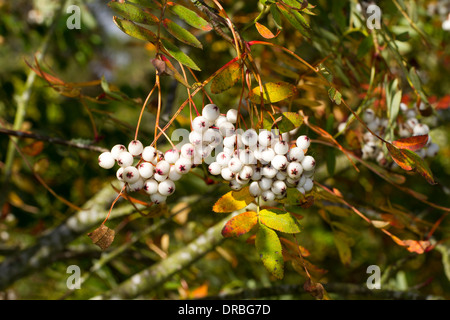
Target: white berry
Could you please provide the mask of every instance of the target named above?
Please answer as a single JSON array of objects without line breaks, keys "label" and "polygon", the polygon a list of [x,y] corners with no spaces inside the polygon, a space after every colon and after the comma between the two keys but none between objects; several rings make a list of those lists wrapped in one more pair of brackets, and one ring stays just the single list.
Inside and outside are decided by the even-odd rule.
[{"label": "white berry", "polygon": [[145,161],[149,162],[153,162],[157,156],[157,151],[154,147],[150,146],[148,146],[144,148],[142,152],[142,157]]},{"label": "white berry", "polygon": [[110,169],[114,166],[115,162],[115,160],[111,152],[104,152],[98,156],[98,162],[99,166],[105,169]]},{"label": "white berry", "polygon": [[173,194],[175,190],[175,184],[173,181],[169,180],[165,180],[161,182],[160,181],[158,188],[159,195],[160,194],[164,196],[168,196]]},{"label": "white berry", "polygon": [[139,164],[138,169],[139,173],[142,178],[147,179],[153,176],[154,170],[154,168],[152,164],[148,162],[143,162]]},{"label": "white berry", "polygon": [[174,149],[169,149],[164,155],[164,159],[170,164],[174,164],[179,158],[179,154],[178,150]]},{"label": "white berry", "polygon": [[220,111],[217,105],[213,104],[207,104],[202,110],[202,116],[206,118],[208,121],[213,122],[220,116]]},{"label": "white berry", "polygon": [[134,158],[133,158],[132,154],[126,151],[122,152],[118,155],[117,162],[121,167],[127,167],[132,165],[133,163]]},{"label": "white berry", "polygon": [[143,190],[148,194],[153,194],[157,193],[158,189],[158,182],[155,180],[153,179],[149,179],[144,182]]},{"label": "white berry", "polygon": [[128,151],[134,156],[142,155],[140,154],[142,153],[144,148],[142,143],[138,140],[133,140],[129,143],[128,147]]},{"label": "white berry", "polygon": [[303,136],[299,136],[296,141],[296,146],[303,150],[305,150],[309,148],[311,143],[310,138],[305,135],[301,135]]},{"label": "white berry", "polygon": [[272,159],[271,163],[272,167],[276,169],[277,170],[282,171],[286,169],[288,165],[288,161],[286,157],[286,156],[278,154]]},{"label": "white berry", "polygon": [[122,176],[123,176],[123,181],[128,182],[126,183],[132,184],[138,181],[140,177],[140,176],[139,172],[137,168],[133,166],[129,166],[124,168]]},{"label": "white berry", "polygon": [[125,146],[121,144],[116,144],[118,145],[113,146],[112,150],[111,148],[111,153],[114,159],[117,160],[119,154],[124,151],[128,151],[127,150]]},{"label": "white berry", "polygon": [[155,204],[161,204],[166,202],[167,198],[167,196],[164,196],[158,193],[155,193],[151,195],[150,196],[151,201]]},{"label": "white berry", "polygon": [[199,133],[203,133],[210,127],[210,123],[209,122],[206,118],[202,116],[199,116],[195,118],[194,119],[192,122],[192,129],[197,132]]},{"label": "white berry", "polygon": [[302,166],[305,171],[310,171],[314,169],[316,164],[315,159],[311,156],[306,156],[301,163]]},{"label": "white berry", "polygon": [[233,124],[237,122],[238,112],[236,109],[232,109],[228,110],[226,115],[227,121]]},{"label": "white berry", "polygon": [[292,179],[296,179],[300,178],[303,172],[303,168],[301,164],[296,162],[292,162],[287,166],[287,170],[286,171],[288,176]]}]

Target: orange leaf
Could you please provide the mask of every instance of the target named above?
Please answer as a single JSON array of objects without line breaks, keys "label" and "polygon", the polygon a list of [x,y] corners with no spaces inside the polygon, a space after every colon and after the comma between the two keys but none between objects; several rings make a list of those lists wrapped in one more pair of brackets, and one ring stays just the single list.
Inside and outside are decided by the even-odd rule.
[{"label": "orange leaf", "polygon": [[406,249],[410,252],[414,252],[418,254],[422,254],[426,252],[430,249],[432,248],[431,242],[429,241],[407,240],[402,240],[389,232],[385,230],[381,230],[385,233],[391,237],[398,245],[406,247]]},{"label": "orange leaf", "polygon": [[392,142],[393,145],[400,149],[407,149],[412,151],[416,151],[421,149],[427,144],[429,137],[428,135],[422,135],[418,136],[414,136],[402,139],[397,140]]},{"label": "orange leaf", "polygon": [[227,238],[230,237],[237,237],[242,235],[250,231],[254,226],[257,222],[257,213],[252,211],[248,212],[244,212],[232,218],[227,222],[222,230],[222,235]]},{"label": "orange leaf", "polygon": [[255,25],[260,35],[266,39],[272,39],[276,37],[280,32],[280,30],[279,29],[276,35],[275,35],[266,27],[263,25],[257,22],[255,22]]},{"label": "orange leaf", "polygon": [[215,203],[213,207],[213,211],[219,213],[226,213],[231,212],[245,208],[249,204],[255,199],[251,196],[248,190],[248,186],[240,191],[236,192],[233,191],[229,192],[223,196]]},{"label": "orange leaf", "polygon": [[36,156],[40,154],[43,151],[44,147],[44,143],[41,141],[36,141],[32,143],[27,145],[22,148],[22,152],[30,156]]}]

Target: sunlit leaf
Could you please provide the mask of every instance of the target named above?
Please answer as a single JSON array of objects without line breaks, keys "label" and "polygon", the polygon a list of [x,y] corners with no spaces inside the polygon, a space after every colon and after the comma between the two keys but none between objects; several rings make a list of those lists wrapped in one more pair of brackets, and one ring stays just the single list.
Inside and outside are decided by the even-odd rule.
[{"label": "sunlit leaf", "polygon": [[167,2],[167,5],[169,5],[170,10],[174,13],[181,19],[191,26],[204,31],[208,31],[212,30],[212,28],[208,23],[207,21],[206,21],[195,12],[181,5],[173,3],[174,2]]},{"label": "sunlit leaf", "polygon": [[113,2],[112,1],[107,4],[115,13],[125,18],[134,22],[149,25],[154,25],[158,24],[159,20],[157,17],[148,11],[145,11],[137,6],[131,3],[127,3]]},{"label": "sunlit leaf", "polygon": [[[276,103],[287,99],[297,94],[298,90],[295,86],[289,83],[283,82],[270,82],[263,85],[263,93],[264,103]],[[258,86],[253,89],[251,93],[250,98],[256,104],[261,102],[261,98],[260,87]]]},{"label": "sunlit leaf", "polygon": [[162,22],[167,31],[173,36],[180,41],[186,44],[199,48],[203,48],[203,47],[200,41],[191,33],[171,20],[166,18]]},{"label": "sunlit leaf", "polygon": [[276,35],[271,32],[267,27],[257,22],[256,21],[255,25],[258,32],[263,38],[267,39],[271,39],[275,38],[278,34]]},{"label": "sunlit leaf", "polygon": [[113,17],[114,22],[122,31],[130,36],[141,40],[148,41],[154,44],[157,42],[157,36],[151,31],[150,30],[143,27],[139,26],[132,22],[128,20],[122,19],[117,17]]},{"label": "sunlit leaf", "polygon": [[241,71],[242,65],[238,61],[234,61],[234,62],[228,65],[219,73],[214,77],[211,83],[211,93],[218,94],[224,92],[232,87],[238,82],[241,77]]},{"label": "sunlit leaf", "polygon": [[248,190],[248,186],[240,191],[231,191],[227,193],[223,196],[214,204],[213,209],[214,212],[221,213],[236,211],[245,208],[249,204],[254,201],[254,197],[251,196]]},{"label": "sunlit leaf", "polygon": [[252,211],[248,211],[250,212],[245,212],[238,215],[232,218],[227,222],[222,230],[222,235],[227,238],[230,237],[237,237],[242,235],[250,231],[258,221],[257,218],[257,213]]},{"label": "sunlit leaf", "polygon": [[256,236],[255,243],[257,251],[264,265],[269,272],[278,279],[282,279],[284,275],[284,262],[282,252],[282,247],[277,233],[264,225],[260,224]]},{"label": "sunlit leaf", "polygon": [[396,147],[400,149],[407,149],[413,151],[417,151],[425,147],[428,141],[429,137],[428,135],[423,135],[419,136],[414,136],[397,140],[392,142],[392,144]]},{"label": "sunlit leaf", "polygon": [[286,213],[282,211],[268,210],[261,210],[259,213],[261,223],[272,229],[286,233],[295,234],[300,232],[300,226],[298,222],[290,213]]},{"label": "sunlit leaf", "polygon": [[192,69],[199,71],[201,71],[201,70],[190,57],[185,54],[182,50],[169,41],[165,39],[161,39],[161,41],[164,47],[168,54],[181,63],[186,66]]}]

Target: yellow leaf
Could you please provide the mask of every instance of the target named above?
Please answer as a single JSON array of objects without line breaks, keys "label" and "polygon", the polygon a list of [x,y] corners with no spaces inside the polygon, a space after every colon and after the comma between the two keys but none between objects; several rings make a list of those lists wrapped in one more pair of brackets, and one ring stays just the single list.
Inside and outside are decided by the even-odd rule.
[{"label": "yellow leaf", "polygon": [[255,199],[251,196],[248,190],[248,186],[240,191],[234,192],[236,191],[231,191],[227,193],[223,196],[215,203],[213,207],[213,211],[219,213],[226,213],[231,212],[245,208],[249,204]]}]

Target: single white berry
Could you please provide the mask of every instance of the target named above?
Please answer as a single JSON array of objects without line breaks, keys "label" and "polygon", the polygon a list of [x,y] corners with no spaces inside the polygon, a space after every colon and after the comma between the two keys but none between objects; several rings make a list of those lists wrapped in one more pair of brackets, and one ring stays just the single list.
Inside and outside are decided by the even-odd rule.
[{"label": "single white berry", "polygon": [[303,168],[301,164],[296,162],[291,162],[287,167],[286,171],[288,176],[292,179],[296,179],[300,178],[303,172]]},{"label": "single white berry", "polygon": [[376,116],[374,110],[373,110],[369,108],[364,111],[362,118],[364,122],[369,123],[373,122],[374,121]]},{"label": "single white berry", "polygon": [[275,181],[274,181],[272,185],[271,190],[275,195],[280,195],[286,193],[287,187],[284,181],[277,180]]},{"label": "single white berry", "polygon": [[238,175],[240,179],[245,180],[250,180],[252,178],[254,171],[252,167],[247,165],[248,166],[245,166],[240,170]]},{"label": "single white berry", "polygon": [[266,166],[262,168],[262,175],[267,178],[269,178],[271,179],[275,177],[278,171],[278,170],[274,168],[274,167],[270,165],[271,166]]},{"label": "single white berry", "polygon": [[229,161],[231,160],[231,155],[227,153],[223,152],[221,152],[217,155],[216,160],[222,167],[228,166]]},{"label": "single white berry", "polygon": [[238,112],[236,109],[231,109],[229,110],[228,110],[226,115],[227,121],[233,124],[235,124],[237,122]]},{"label": "single white berry", "polygon": [[415,118],[410,118],[406,121],[405,125],[411,129],[412,130],[413,130],[415,126],[419,124],[419,121]]},{"label": "single white berry", "polygon": [[430,130],[428,126],[425,124],[417,124],[413,129],[413,136],[417,136],[426,135],[428,134]]},{"label": "single white berry", "polygon": [[261,152],[261,161],[263,164],[267,164],[271,162],[274,159],[275,155],[275,151],[271,148],[270,148]]},{"label": "single white berry", "polygon": [[192,129],[195,131],[203,134],[210,126],[210,122],[204,117],[203,116],[199,116],[195,118],[194,118],[192,122]]},{"label": "single white berry", "polygon": [[138,165],[138,170],[141,177],[145,179],[148,179],[153,176],[154,172],[154,167],[151,163],[147,162],[143,162]]},{"label": "single white berry", "polygon": [[222,151],[231,157],[234,153],[235,149],[234,148],[230,148],[225,147],[222,149],[224,150]]},{"label": "single white berry", "polygon": [[191,159],[193,158],[195,153],[195,148],[193,144],[187,143],[188,144],[184,144],[181,149],[181,156],[187,159]]},{"label": "single white berry", "polygon": [[245,146],[253,147],[257,145],[258,141],[258,136],[257,132],[253,129],[247,129],[242,135],[242,141]]},{"label": "single white berry", "polygon": [[269,190],[272,186],[273,180],[270,178],[263,177],[259,182],[259,186],[261,190],[266,191],[264,190]]},{"label": "single white berry", "polygon": [[311,156],[305,156],[305,157],[301,163],[302,166],[305,171],[310,171],[314,169],[316,164],[315,159]]},{"label": "single white berry", "polygon": [[116,172],[116,176],[119,181],[123,181],[123,172],[124,168],[122,167],[120,167]]},{"label": "single white berry", "polygon": [[302,175],[299,181],[298,182],[297,187],[303,187],[306,182],[307,178],[306,176]]},{"label": "single white berry", "polygon": [[153,176],[153,179],[159,182],[165,181],[168,177],[168,174],[162,175],[156,172],[155,172]]},{"label": "single white berry", "polygon": [[169,196],[173,194],[175,190],[175,184],[173,181],[169,180],[165,180],[161,182],[160,182],[158,186],[158,193],[164,196]]},{"label": "single white berry", "polygon": [[249,165],[256,164],[256,160],[254,154],[251,150],[247,149],[245,150],[240,150],[239,154],[239,158],[241,162],[245,165]]},{"label": "single white berry", "polygon": [[218,106],[214,104],[206,104],[202,110],[202,116],[205,117],[208,121],[213,122],[220,116],[220,111]]},{"label": "single white berry", "polygon": [[231,136],[235,134],[235,128],[234,124],[228,121],[227,121],[220,123],[219,128],[220,134],[224,137],[226,137]]},{"label": "single white berry", "polygon": [[104,152],[100,154],[98,158],[98,162],[99,166],[105,169],[111,169],[115,164],[115,160],[111,152]]},{"label": "single white berry", "polygon": [[275,139],[275,137],[272,131],[262,130],[264,131],[260,131],[258,138],[259,145],[263,147],[267,147],[272,146],[272,144]]},{"label": "single white berry", "polygon": [[264,191],[263,191],[261,195],[262,199],[266,202],[274,201],[276,197],[274,193],[272,191],[268,190]]},{"label": "single white berry", "polygon": [[291,162],[300,162],[304,159],[305,155],[303,149],[298,147],[295,147],[291,148],[288,154],[288,160]]},{"label": "single white berry", "polygon": [[182,175],[176,171],[176,167],[175,166],[171,166],[169,173],[168,178],[169,179],[173,181],[177,181],[181,179],[182,177]]},{"label": "single white berry", "polygon": [[169,149],[164,155],[164,159],[170,164],[174,164],[179,158],[179,151],[175,149]]},{"label": "single white berry", "polygon": [[282,181],[287,179],[288,175],[287,177],[286,171],[278,171],[275,177],[276,180],[282,180]]},{"label": "single white berry", "polygon": [[191,131],[189,134],[189,141],[192,145],[197,146],[202,145],[203,141],[203,134],[196,131]]},{"label": "single white berry", "polygon": [[145,161],[149,162],[153,162],[157,157],[158,154],[156,149],[155,148],[151,146],[148,146],[144,148],[142,152],[142,157]]},{"label": "single white berry", "polygon": [[116,144],[118,145],[113,146],[112,150],[111,148],[111,153],[114,159],[117,160],[119,154],[124,151],[128,151],[127,150],[125,146],[121,144]]},{"label": "single white berry", "polygon": [[117,162],[121,167],[127,167],[132,165],[133,163],[134,158],[133,158],[132,154],[126,151],[122,152],[118,155]]},{"label": "single white berry", "polygon": [[220,124],[222,124],[224,122],[228,122],[227,118],[226,117],[221,115],[221,116],[218,117],[214,123],[217,128],[219,128]]},{"label": "single white berry", "polygon": [[299,136],[296,141],[296,146],[303,150],[305,150],[309,148],[311,143],[310,138],[305,135],[301,135],[303,136]]},{"label": "single white berry", "polygon": [[221,175],[224,180],[229,181],[233,180],[235,178],[236,174],[231,171],[228,167],[226,167],[221,170]]},{"label": "single white berry", "polygon": [[283,141],[277,141],[274,146],[274,150],[276,154],[281,155],[285,155],[288,153],[289,149],[289,145],[286,141],[282,140]]},{"label": "single white berry", "polygon": [[159,174],[160,175],[168,175],[170,170],[170,163],[165,160],[163,160],[158,162],[155,168],[155,173]]},{"label": "single white berry", "polygon": [[288,165],[288,161],[286,157],[286,156],[278,154],[272,159],[271,164],[274,169],[281,171],[287,170],[286,169]]},{"label": "single white berry", "polygon": [[140,178],[135,182],[130,184],[128,184],[128,191],[131,192],[136,192],[142,190],[144,186],[144,179]]},{"label": "single white berry", "polygon": [[242,189],[243,187],[242,183],[241,185],[237,180],[231,180],[229,184],[230,188],[234,191],[238,191]]},{"label": "single white berry", "polygon": [[261,167],[257,167],[252,171],[254,171],[252,176],[251,179],[251,180],[255,181],[259,181],[262,177],[262,172]]},{"label": "single white berry", "polygon": [[208,170],[210,174],[215,175],[220,175],[220,174],[222,170],[222,166],[217,162],[213,162],[208,166]]},{"label": "single white berry", "polygon": [[438,154],[440,147],[435,143],[431,143],[429,147],[428,147],[426,151],[426,155],[429,157],[434,157]]},{"label": "single white berry", "polygon": [[208,128],[203,134],[203,143],[206,144],[213,146],[217,146],[222,143],[223,139],[219,131],[216,129]]},{"label": "single white berry", "polygon": [[157,193],[158,189],[158,182],[155,180],[153,179],[149,179],[144,182],[143,190],[148,194],[153,194]]},{"label": "single white berry", "polygon": [[255,181],[251,183],[249,187],[249,192],[253,197],[257,197],[261,195],[262,191],[258,183],[258,182]]},{"label": "single white berry", "polygon": [[138,181],[140,177],[140,176],[139,172],[137,168],[133,166],[129,166],[124,168],[122,176],[123,176],[123,181],[128,182],[126,183],[132,184]]},{"label": "single white berry", "polygon": [[144,148],[142,143],[138,140],[133,140],[129,143],[128,147],[128,151],[134,156],[137,156],[142,154]]},{"label": "single white berry", "polygon": [[238,140],[238,136],[234,134],[235,135],[228,136],[223,139],[223,146],[226,148],[233,148],[233,149],[237,146]]},{"label": "single white berry", "polygon": [[308,178],[307,180],[306,178],[305,184],[303,186],[304,190],[307,192],[311,191],[314,185],[314,184],[313,180]]},{"label": "single white berry", "polygon": [[158,193],[155,193],[150,195],[150,200],[155,204],[161,204],[166,202],[167,198],[167,196],[164,196]]},{"label": "single white berry", "polygon": [[228,166],[228,167],[233,173],[237,173],[242,169],[243,165],[242,162],[238,159],[237,158],[233,158],[229,161]]}]

